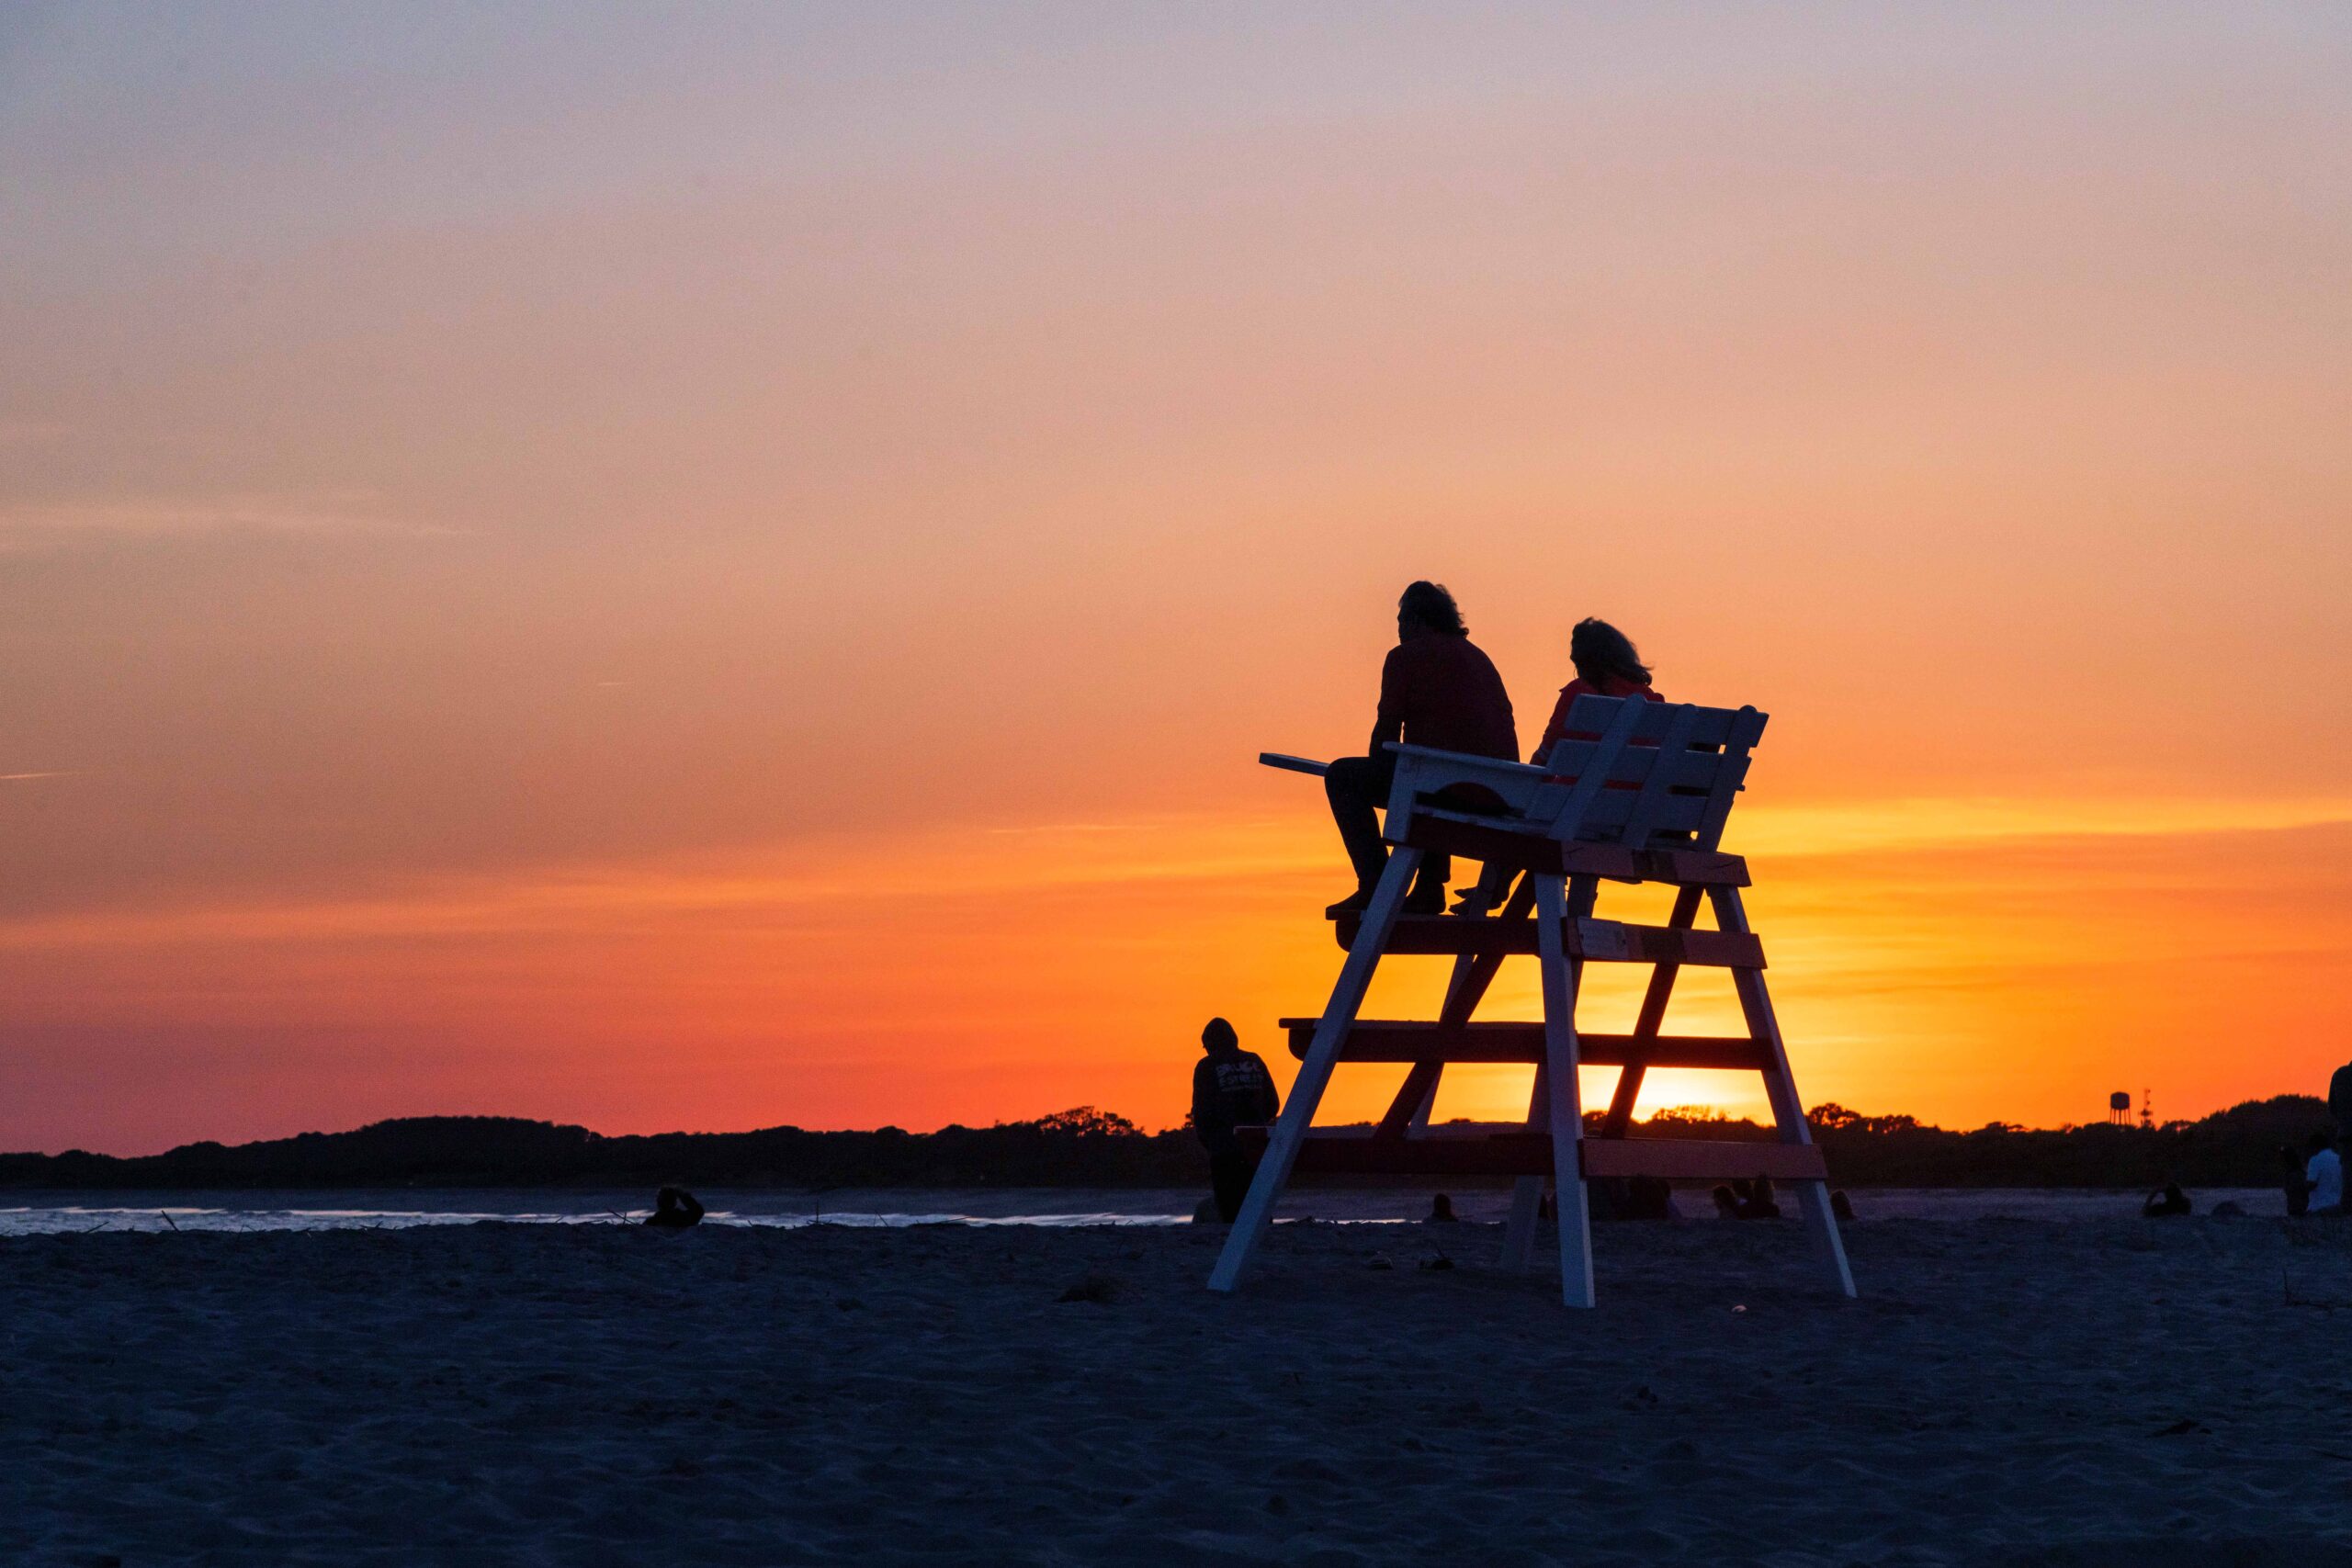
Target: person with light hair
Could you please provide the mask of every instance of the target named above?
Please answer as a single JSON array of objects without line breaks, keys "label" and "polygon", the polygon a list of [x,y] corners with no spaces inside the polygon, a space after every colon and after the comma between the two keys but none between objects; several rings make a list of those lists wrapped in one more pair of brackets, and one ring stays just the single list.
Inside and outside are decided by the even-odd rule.
[{"label": "person with light hair", "polygon": [[1576,678],[1561,689],[1555,710],[1530,759],[1533,763],[1543,764],[1553,746],[1562,739],[1599,739],[1598,734],[1567,731],[1568,716],[1577,697],[1587,695],[1611,697],[1639,696],[1653,703],[1665,700],[1653,687],[1650,669],[1641,660],[1631,640],[1611,624],[1589,616],[1572,629],[1569,653]]}]

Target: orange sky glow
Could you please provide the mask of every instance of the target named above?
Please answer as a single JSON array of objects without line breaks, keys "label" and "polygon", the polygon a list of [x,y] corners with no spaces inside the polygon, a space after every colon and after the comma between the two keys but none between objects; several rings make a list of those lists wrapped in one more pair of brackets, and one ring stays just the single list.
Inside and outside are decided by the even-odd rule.
[{"label": "orange sky glow", "polygon": [[[2171,1118],[2324,1083],[2352,1053],[2352,21],[2323,6],[1636,11],[1288,4],[1231,10],[947,6],[28,9],[0,26],[0,1148],[147,1150],[438,1111],[534,1114],[612,1131],[989,1122],[1091,1102],[1159,1127],[1179,1120],[1200,1021],[1222,1012],[1288,1077],[1275,1017],[1317,1010],[1340,956],[1317,913],[1348,881],[1314,782],[1255,767],[1256,751],[1360,749],[1398,587],[1418,575],[1450,583],[1534,738],[1584,614],[1632,633],[1668,695],[1772,713],[1725,847],[1748,854],[1775,995],[1804,1096],[1962,1125],[2095,1120],[2121,1089]],[[1526,1072],[1455,1070],[1438,1115],[1517,1114]],[[1758,1109],[1746,1079],[1657,1073],[1643,1104]],[[1370,1010],[1426,1011],[1439,962],[1398,960]],[[1328,1114],[1376,1114],[1402,1069],[1344,1069]],[[1730,989],[1687,977],[1668,1028],[1730,1028]],[[1622,1028],[1639,976],[1600,972],[1586,1017]],[[1534,1016],[1532,967],[1498,984],[1492,1016]]]}]

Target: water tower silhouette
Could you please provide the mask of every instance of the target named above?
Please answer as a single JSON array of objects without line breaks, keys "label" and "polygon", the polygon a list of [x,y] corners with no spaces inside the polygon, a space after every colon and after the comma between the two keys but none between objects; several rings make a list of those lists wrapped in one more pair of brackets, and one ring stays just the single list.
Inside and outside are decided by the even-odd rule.
[{"label": "water tower silhouette", "polygon": [[2109,1096],[2109,1125],[2129,1125],[2132,1100],[2128,1091],[2115,1091]]}]

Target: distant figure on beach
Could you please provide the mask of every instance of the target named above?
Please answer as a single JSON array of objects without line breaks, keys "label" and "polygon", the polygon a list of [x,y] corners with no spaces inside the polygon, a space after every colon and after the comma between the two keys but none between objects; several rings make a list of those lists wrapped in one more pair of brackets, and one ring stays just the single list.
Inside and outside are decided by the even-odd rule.
[{"label": "distant figure on beach", "polygon": [[1569,653],[1576,678],[1562,688],[1550,719],[1530,759],[1532,762],[1543,763],[1555,743],[1563,739],[1597,739],[1600,736],[1581,732],[1572,735],[1566,730],[1567,717],[1577,697],[1586,695],[1622,697],[1639,695],[1653,703],[1665,700],[1652,686],[1651,670],[1642,663],[1631,640],[1612,626],[1596,618],[1586,618],[1572,629]]},{"label": "distant figure on beach", "polygon": [[1601,1221],[1645,1221],[1672,1220],[1679,1217],[1674,1207],[1669,1184],[1663,1179],[1646,1176],[1628,1178],[1603,1178],[1589,1185],[1592,1218]]},{"label": "distant figure on beach", "polygon": [[[1327,916],[1335,919],[1364,909],[1387,862],[1374,810],[1385,805],[1394,782],[1396,757],[1384,747],[1393,741],[1516,761],[1517,734],[1512,708],[1500,675],[1486,654],[1469,640],[1455,601],[1442,585],[1421,580],[1408,586],[1397,603],[1397,642],[1384,662],[1376,716],[1366,756],[1335,759],[1326,773],[1327,798],[1357,877],[1356,891],[1329,907]],[[1408,914],[1442,914],[1451,874],[1450,856],[1427,853],[1404,906]]]},{"label": "distant figure on beach", "polygon": [[1193,1085],[1192,1116],[1195,1131],[1209,1155],[1213,1191],[1218,1212],[1228,1224],[1238,1216],[1255,1172],[1255,1162],[1236,1135],[1238,1126],[1270,1123],[1279,1112],[1279,1095],[1262,1058],[1240,1048],[1236,1030],[1219,1016],[1209,1021],[1200,1035],[1204,1055],[1195,1066]]},{"label": "distant figure on beach", "polygon": [[2143,1217],[2171,1217],[2190,1215],[2193,1212],[2192,1205],[2177,1184],[2167,1182],[2161,1190],[2151,1193],[2143,1203]]},{"label": "distant figure on beach", "polygon": [[1769,1177],[1760,1175],[1752,1181],[1736,1179],[1731,1184],[1715,1187],[1713,1196],[1718,1211],[1724,1217],[1746,1220],[1779,1218],[1781,1214]]},{"label": "distant figure on beach", "polygon": [[2337,1138],[2352,1138],[2352,1063],[2335,1069],[2331,1078],[2327,1098],[2330,1111],[2335,1121]]},{"label": "distant figure on beach", "polygon": [[703,1205],[689,1192],[678,1186],[664,1186],[658,1190],[656,1211],[643,1222],[646,1225],[660,1228],[688,1228],[700,1223],[706,1213]]},{"label": "distant figure on beach", "polygon": [[2311,1186],[2303,1160],[2291,1146],[2281,1145],[2278,1151],[2281,1168],[2281,1184],[2288,1217],[2301,1217],[2308,1212]]},{"label": "distant figure on beach", "polygon": [[1457,1218],[1449,1194],[1441,1192],[1433,1195],[1430,1212],[1423,1223],[1435,1224],[1457,1224]]},{"label": "distant figure on beach", "polygon": [[2309,1156],[2304,1173],[2308,1190],[2307,1213],[2312,1215],[2341,1215],[2344,1211],[2343,1165],[2334,1141],[2326,1133],[2313,1133],[2307,1145]]},{"label": "distant figure on beach", "polygon": [[1831,1206],[1833,1216],[1841,1222],[1852,1222],[1856,1216],[1849,1196],[1843,1190],[1837,1190],[1831,1193]]}]

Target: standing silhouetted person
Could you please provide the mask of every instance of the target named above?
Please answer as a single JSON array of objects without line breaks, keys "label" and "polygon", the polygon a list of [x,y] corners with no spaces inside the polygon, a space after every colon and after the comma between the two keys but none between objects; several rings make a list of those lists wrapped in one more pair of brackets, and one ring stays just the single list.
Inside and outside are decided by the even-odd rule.
[{"label": "standing silhouetted person", "polygon": [[[1335,760],[1326,774],[1327,796],[1357,877],[1357,890],[1328,908],[1332,919],[1365,908],[1387,860],[1374,809],[1385,805],[1393,784],[1397,759],[1385,746],[1394,740],[1453,752],[1517,761],[1517,733],[1510,699],[1495,665],[1470,639],[1453,598],[1442,586],[1422,580],[1406,588],[1397,605],[1397,643],[1384,662],[1378,706],[1366,756]],[[1411,914],[1443,913],[1451,866],[1448,855],[1426,853],[1404,908]]]},{"label": "standing silhouetted person", "polygon": [[656,1211],[643,1222],[646,1225],[662,1228],[688,1228],[699,1223],[707,1211],[691,1193],[677,1186],[664,1186],[658,1190]]},{"label": "standing silhouetted person", "polygon": [[1255,1161],[1235,1135],[1237,1127],[1270,1123],[1279,1112],[1279,1097],[1269,1070],[1258,1055],[1240,1049],[1234,1027],[1221,1017],[1210,1020],[1200,1036],[1205,1053],[1193,1072],[1192,1115],[1196,1133],[1208,1153],[1213,1190],[1218,1212],[1227,1224],[1238,1216],[1254,1175]]}]

